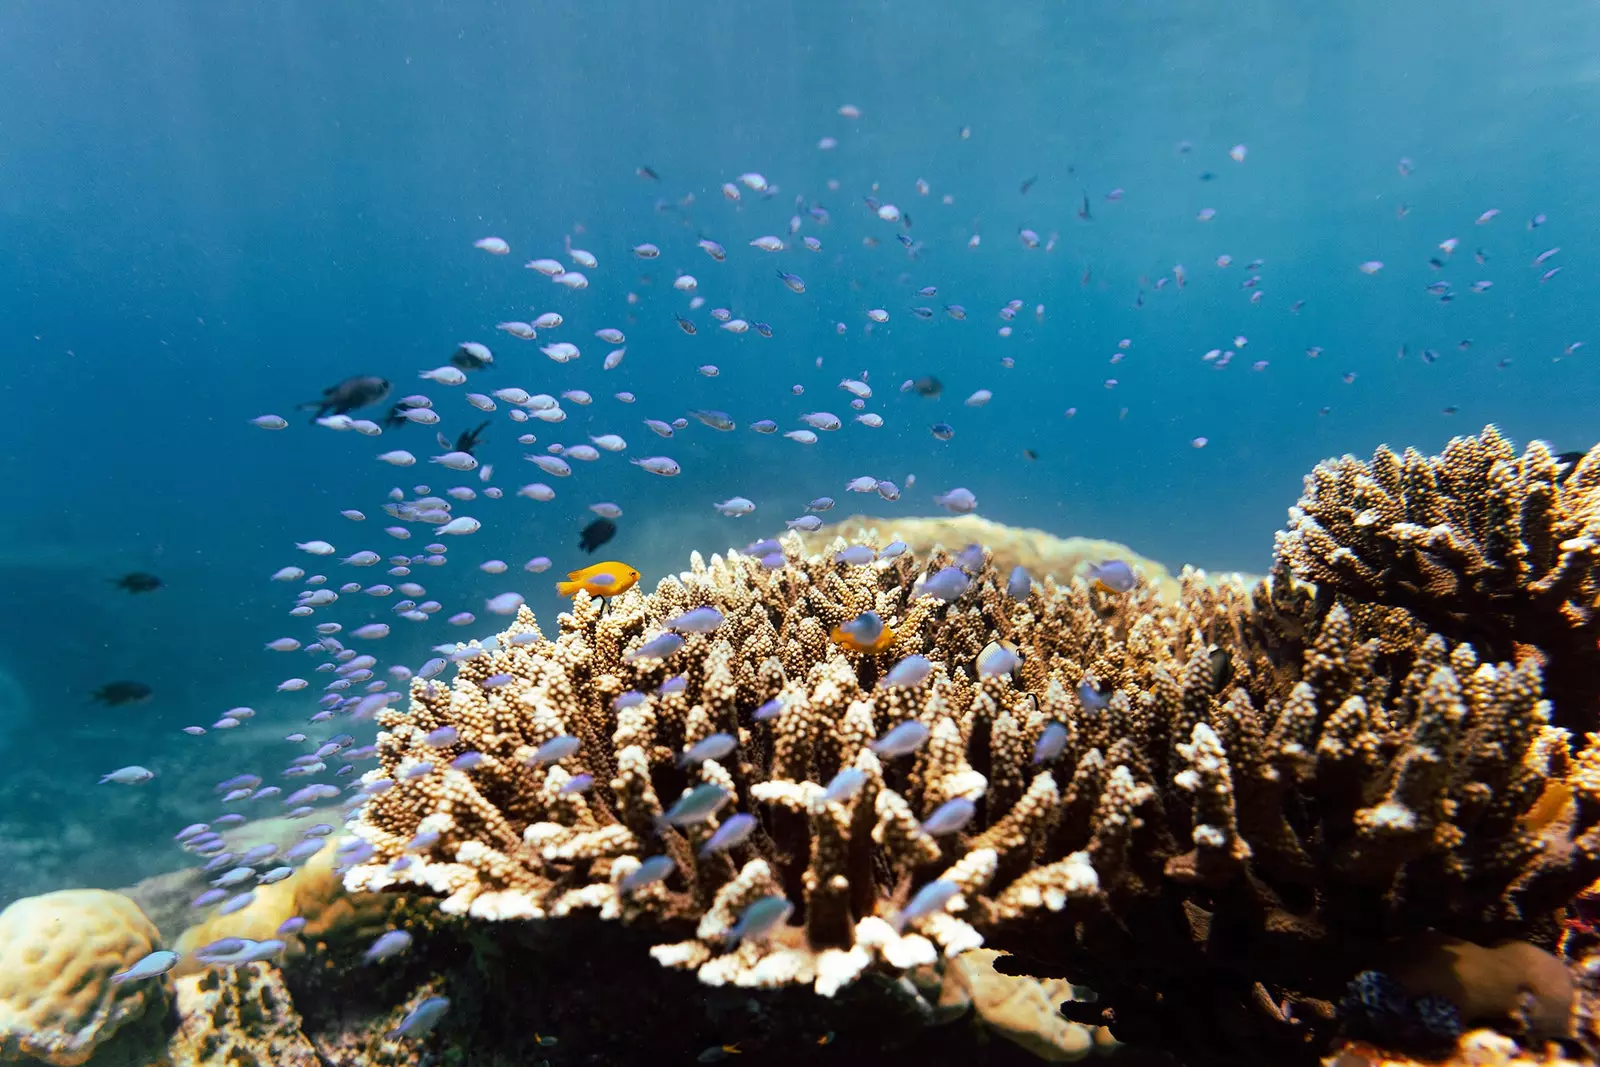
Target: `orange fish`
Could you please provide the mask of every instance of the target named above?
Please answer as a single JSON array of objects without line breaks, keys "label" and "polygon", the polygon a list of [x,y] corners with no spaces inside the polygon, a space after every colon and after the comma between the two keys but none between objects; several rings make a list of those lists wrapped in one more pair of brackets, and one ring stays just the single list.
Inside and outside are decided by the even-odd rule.
[{"label": "orange fish", "polygon": [[888,648],[895,640],[895,632],[874,612],[869,611],[831,629],[830,637],[835,643],[848,650],[876,654]]},{"label": "orange fish", "polygon": [[608,597],[618,595],[632,588],[639,581],[640,573],[626,564],[615,561],[605,561],[569,573],[567,581],[557,583],[557,593],[563,596],[572,596],[581,589],[594,597]]}]

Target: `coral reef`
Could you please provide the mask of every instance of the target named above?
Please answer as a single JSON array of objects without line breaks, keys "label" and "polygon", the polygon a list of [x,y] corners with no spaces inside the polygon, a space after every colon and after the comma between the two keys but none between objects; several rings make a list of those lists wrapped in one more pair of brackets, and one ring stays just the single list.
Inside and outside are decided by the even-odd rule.
[{"label": "coral reef", "polygon": [[395,902],[385,898],[344,893],[340,875],[334,869],[334,849],[330,846],[312,857],[284,881],[256,887],[254,900],[247,906],[230,914],[214,913],[182,931],[173,948],[185,956],[174,974],[179,975],[194,973],[203,966],[191,956],[193,950],[223,938],[238,937],[260,940],[280,937],[278,926],[295,915],[308,920],[299,934],[286,938],[289,955],[297,955],[309,944],[314,944],[336,933],[343,940],[370,938],[382,932]]},{"label": "coral reef", "polygon": [[[987,942],[1019,954],[1001,969],[1068,978],[1099,993],[1098,1003],[1066,1005],[1070,1019],[1113,1026],[1118,1038],[1228,1058],[1243,1048],[1309,1055],[1325,1041],[1346,982],[1380,958],[1393,939],[1431,929],[1480,944],[1515,937],[1553,944],[1563,904],[1600,872],[1600,795],[1587,768],[1600,767],[1600,739],[1574,758],[1567,733],[1549,725],[1537,661],[1488,662],[1399,609],[1319,597],[1281,572],[1252,588],[1185,570],[1175,603],[1144,583],[1124,592],[1039,581],[1022,601],[1006,595],[1006,574],[986,560],[952,602],[911,594],[917,579],[956,562],[941,550],[851,566],[786,538],[787,565],[771,571],[738,552],[602,604],[581,593],[548,640],[525,607],[509,629],[461,661],[453,685],[414,681],[410,709],[380,712],[379,767],[364,778],[371,796],[354,828],[374,852],[345,875],[351,891],[410,890],[438,896],[444,912],[492,922],[594,913],[652,930],[654,958],[714,985],[810,984],[829,995],[864,973],[897,975]],[[878,653],[849,651],[828,638],[833,628],[870,609],[888,623],[893,637]],[[762,937],[739,937],[752,906],[781,896],[796,910]],[[725,850],[706,846],[734,811],[755,816],[753,832]],[[676,616],[714,606],[720,622],[663,639]],[[926,821],[948,801],[971,802],[971,821],[952,829]],[[894,748],[914,720],[926,743]]]},{"label": "coral reef", "polygon": [[320,1067],[323,1063],[301,1029],[301,1022],[279,971],[270,964],[259,962],[209,970],[175,980],[180,1025],[168,1044],[168,1059],[172,1067]]},{"label": "coral reef", "polygon": [[1124,560],[1139,571],[1145,584],[1168,600],[1177,600],[1180,586],[1167,567],[1118,542],[1088,537],[1061,537],[1043,530],[1009,526],[971,514],[911,517],[890,519],[860,515],[849,516],[816,532],[799,534],[806,553],[822,553],[838,536],[855,543],[869,542],[882,545],[898,539],[917,555],[926,556],[943,547],[953,552],[973,542],[984,546],[994,567],[1004,574],[1021,565],[1036,579],[1051,577],[1063,582],[1080,573],[1086,565],[1111,559]]},{"label": "coral reef", "polygon": [[1349,455],[1321,463],[1306,477],[1304,493],[1277,539],[1277,554],[1297,575],[1361,602],[1403,607],[1428,628],[1455,641],[1470,641],[1485,659],[1515,659],[1522,648],[1547,660],[1546,685],[1561,723],[1593,726],[1600,683],[1595,653],[1600,631],[1600,447],[1582,456],[1555,456],[1544,442],[1534,441],[1520,455],[1492,424],[1479,435],[1453,438],[1439,457],[1379,447],[1369,464]]},{"label": "coral reef", "polygon": [[133,901],[113,892],[86,889],[58,891],[15,901],[0,913],[0,1060],[30,1057],[63,1067],[82,1064],[122,1027],[139,1019],[153,1005],[166,1005],[165,986],[159,981],[113,983],[110,979],[159,947],[159,934]]}]

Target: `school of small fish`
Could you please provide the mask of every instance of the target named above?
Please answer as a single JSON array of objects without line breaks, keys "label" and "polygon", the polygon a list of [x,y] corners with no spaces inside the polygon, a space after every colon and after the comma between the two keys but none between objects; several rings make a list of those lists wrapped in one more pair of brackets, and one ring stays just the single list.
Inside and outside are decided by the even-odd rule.
[{"label": "school of small fish", "polygon": [[[1136,187],[1080,196],[1072,220],[1049,219],[1038,198],[1009,200],[1017,242],[995,242],[926,180],[897,190],[860,177],[784,193],[778,181],[752,169],[731,178],[696,176],[719,196],[661,199],[649,232],[573,232],[560,252],[534,247],[518,269],[514,235],[462,235],[462,248],[485,252],[526,283],[526,306],[504,308],[502,320],[463,324],[480,337],[534,343],[512,355],[481,340],[437,339],[440,362],[392,379],[352,373],[303,405],[314,433],[350,433],[383,440],[361,445],[375,491],[288,545],[262,578],[296,588],[283,607],[297,629],[262,637],[263,653],[293,657],[276,706],[298,709],[275,786],[253,771],[229,775],[215,785],[216,817],[180,829],[173,840],[203,868],[210,887],[192,902],[197,911],[235,912],[329,847],[339,869],[370,859],[371,845],[338,834],[338,823],[395,782],[361,779],[360,764],[376,754],[351,731],[403,697],[412,679],[430,680],[483,649],[437,633],[433,657],[416,666],[382,656],[397,629],[473,626],[481,614],[514,615],[529,589],[511,578],[516,565],[473,552],[486,526],[544,530],[541,507],[568,493],[583,502],[586,526],[520,565],[526,581],[557,567],[559,596],[617,597],[643,578],[625,561],[581,559],[615,537],[632,498],[665,482],[722,518],[816,532],[841,491],[918,514],[931,505],[960,516],[980,508],[975,490],[888,468],[879,447],[899,431],[936,451],[1003,433],[1009,374],[1039,356],[1020,342],[1046,314],[1044,279],[1011,296],[955,291],[940,265],[1004,245],[1005,266],[1064,250],[1063,226],[1110,225]],[[1210,265],[1121,281],[1132,309],[1178,299],[1238,299],[1235,323],[1265,307],[1297,316],[1308,299],[1277,292],[1265,261],[1218,248]],[[1237,327],[1181,356],[1145,355],[1135,337],[1104,338],[1104,395],[1069,398],[1065,419],[1094,402],[1119,406],[1155,375],[1225,373],[1252,343]],[[1398,238],[1352,266],[1361,285],[1386,285],[1411,269],[1419,300],[1494,300],[1496,278],[1473,277],[1459,294],[1451,279],[1461,239]],[[1502,260],[1536,291],[1559,286],[1561,247],[1533,233],[1549,222],[1540,212],[1512,231],[1492,206],[1459,225],[1478,236],[1474,267]],[[976,346],[986,317],[1005,355],[972,367],[960,404],[940,400],[945,385],[919,368],[899,366],[871,346],[878,337],[906,337],[914,347]],[[307,821],[335,809],[288,847],[234,845],[225,835],[250,809]],[[630,653],[636,660],[661,660],[725,621],[714,607],[684,612]],[[275,957],[306,921],[294,918],[265,941],[229,937],[196,951],[199,961],[216,967]],[[953,565],[921,576],[916,594],[954,603],[966,593],[985,553],[974,544]],[[831,629],[831,640],[854,653],[880,654],[895,640],[889,622],[870,610]],[[679,827],[705,821],[735,798],[710,782],[686,791],[660,820]],[[794,905],[780,896],[753,901],[726,937],[759,940],[787,921]],[[929,738],[928,727],[911,719],[889,728],[871,747],[886,762],[915,754]],[[472,601],[448,606],[428,594],[428,573],[470,567],[479,572]],[[451,1002],[437,995],[418,1003],[389,1036],[421,1039],[443,1019]],[[630,370],[648,361],[679,370],[683,388],[655,395],[627,390]],[[974,816],[974,801],[957,797],[925,816],[922,829],[935,836],[957,833]],[[1128,592],[1139,580],[1125,561],[1095,562],[1083,577],[1109,594]],[[254,709],[240,705],[182,731],[191,737],[261,726]],[[756,816],[738,811],[700,849],[703,857],[738,845],[756,829]],[[1171,428],[1174,454],[1225,438],[1227,419]],[[936,880],[910,898],[895,924],[941,909],[957,888]],[[884,671],[879,686],[915,689],[934,666],[912,654]],[[389,929],[370,943],[362,960],[375,968],[411,949],[412,934]],[[860,343],[821,355],[796,351],[810,321]],[[117,984],[159,978],[180,960],[160,950],[111,977]],[[654,855],[620,880],[624,894],[670,877],[675,861]],[[679,753],[685,768],[728,755],[738,739],[718,732]],[[869,470],[847,481],[810,479],[813,449]],[[1015,650],[997,641],[978,657],[980,676],[1008,675],[1021,667]],[[899,542],[880,551],[854,544],[836,553],[839,567],[868,566],[906,550]],[[112,706],[151,698],[143,682],[106,683],[94,697]],[[131,788],[155,781],[157,771],[132,763],[101,776],[101,784]],[[551,738],[530,759],[551,764],[579,750],[579,737]],[[1053,722],[1034,747],[1036,764],[1061,754],[1067,733]],[[1399,344],[1426,366],[1471,343]],[[844,769],[827,785],[827,799],[846,799],[863,785],[859,770]],[[160,589],[158,577],[141,572],[110,580],[129,594]],[[1173,225],[1223,227],[1225,208],[1204,207]],[[748,549],[766,568],[786,565],[776,541],[758,541]],[[1108,699],[1090,678],[1077,691],[1086,712],[1104,710]],[[761,366],[760,387],[718,387],[723,370],[745,374]],[[288,418],[267,412],[248,422],[273,434],[295,429]],[[791,516],[764,501],[796,492],[811,502]],[[1246,167],[1250,148],[1217,145],[1204,151]],[[1356,383],[1356,370],[1330,368],[1329,392]],[[1019,566],[1006,590],[1026,599],[1033,579]],[[1084,286],[1108,284],[1082,263],[1071,269]],[[1309,336],[1299,348],[1310,361],[1330,352]],[[736,447],[734,462],[707,463],[707,452]],[[483,757],[466,752],[447,766],[468,770]],[[1173,155],[1183,163],[1203,150],[1184,141]],[[754,712],[758,720],[784,713],[776,699]],[[422,481],[377,487],[413,468]],[[1249,359],[1251,372],[1269,373],[1272,357]],[[563,788],[577,793],[595,785],[582,775]],[[425,762],[405,771],[414,778],[441,769]],[[1572,357],[1584,344],[1573,340],[1552,358]],[[462,423],[456,437],[425,428]],[[837,115],[852,123],[862,112],[848,104]],[[816,148],[831,153],[842,141],[829,135]],[[1402,182],[1416,166],[1406,158],[1396,168]],[[445,726],[428,743],[450,745]]]}]

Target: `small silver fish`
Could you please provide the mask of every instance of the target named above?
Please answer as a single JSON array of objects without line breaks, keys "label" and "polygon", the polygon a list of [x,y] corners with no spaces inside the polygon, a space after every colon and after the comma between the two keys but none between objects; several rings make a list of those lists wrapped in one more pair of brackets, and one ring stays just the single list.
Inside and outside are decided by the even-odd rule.
[{"label": "small silver fish", "polygon": [[737,746],[737,739],[724,731],[710,735],[698,742],[681,755],[678,762],[680,766],[695,766],[708,760],[717,760],[733,751]]},{"label": "small silver fish", "polygon": [[746,907],[741,914],[738,923],[725,934],[728,939],[735,942],[745,939],[756,941],[763,940],[779,926],[785,923],[794,910],[794,905],[784,897],[773,895],[758,899]]},{"label": "small silver fish", "polygon": [[447,997],[433,996],[423,1000],[403,1018],[399,1024],[385,1036],[391,1039],[406,1036],[420,1038],[432,1030],[449,1009],[450,1001]]},{"label": "small silver fish", "polygon": [[873,752],[886,758],[894,758],[915,752],[925,743],[930,735],[928,727],[916,720],[908,720],[899,724],[869,746]]},{"label": "small silver fish", "polygon": [[700,856],[704,857],[733,848],[747,840],[757,827],[757,821],[754,816],[744,813],[738,813],[731,816],[721,824],[713,835],[700,849]]},{"label": "small silver fish", "polygon": [[688,633],[710,633],[719,628],[725,621],[723,614],[714,607],[704,606],[684,613],[668,621],[665,625],[672,630]]},{"label": "small silver fish", "polygon": [[705,821],[732,797],[725,789],[715,783],[703,783],[682,795],[660,819],[667,824],[681,827]]},{"label": "small silver fish", "polygon": [[920,826],[925,833],[935,837],[949,835],[960,831],[975,816],[976,808],[973,801],[963,797],[956,797],[947,801],[932,813]]},{"label": "small silver fish", "polygon": [[412,945],[414,939],[411,934],[403,930],[390,930],[379,937],[371,944],[363,955],[363,963],[370,964],[391,958],[404,952]]},{"label": "small silver fish", "polygon": [[569,735],[558,735],[540,745],[528,759],[528,764],[537,765],[557,762],[575,754],[581,747],[582,742],[579,738]]},{"label": "small silver fish", "polygon": [[1136,584],[1137,579],[1130,565],[1121,560],[1109,560],[1104,562],[1088,564],[1085,576],[1092,582],[1111,592],[1123,593],[1129,591]]},{"label": "small silver fish", "polygon": [[157,950],[145,956],[126,969],[110,976],[110,982],[115,986],[131,981],[136,981],[160,976],[175,967],[180,958],[178,953],[166,950]]},{"label": "small silver fish", "polygon": [[630,663],[642,659],[666,659],[684,646],[684,638],[675,633],[668,632],[659,635],[625,655],[625,660]]},{"label": "small silver fish", "polygon": [[1067,729],[1059,722],[1051,722],[1046,727],[1035,745],[1031,763],[1036,764],[1047,763],[1059,757],[1064,750],[1068,737]]},{"label": "small silver fish", "polygon": [[625,875],[619,885],[619,892],[625,895],[633,892],[647,885],[664,880],[676,867],[675,862],[668,855],[657,855],[644,860],[637,868]]},{"label": "small silver fish", "polygon": [[960,891],[960,887],[951,881],[937,880],[925,885],[895,917],[893,924],[897,930],[902,929],[905,923],[942,910]]}]

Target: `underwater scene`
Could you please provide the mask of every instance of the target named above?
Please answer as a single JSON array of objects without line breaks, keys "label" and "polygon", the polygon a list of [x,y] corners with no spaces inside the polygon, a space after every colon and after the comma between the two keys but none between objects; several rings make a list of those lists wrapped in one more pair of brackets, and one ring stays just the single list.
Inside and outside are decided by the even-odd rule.
[{"label": "underwater scene", "polygon": [[954,1064],[1307,1065],[1600,1063],[1600,297],[1588,259],[1600,249],[1600,7],[1576,0],[1535,4],[1222,0],[951,3],[313,2],[21,2],[0,9],[0,338],[7,507],[0,524],[0,1061],[77,1067]]}]

